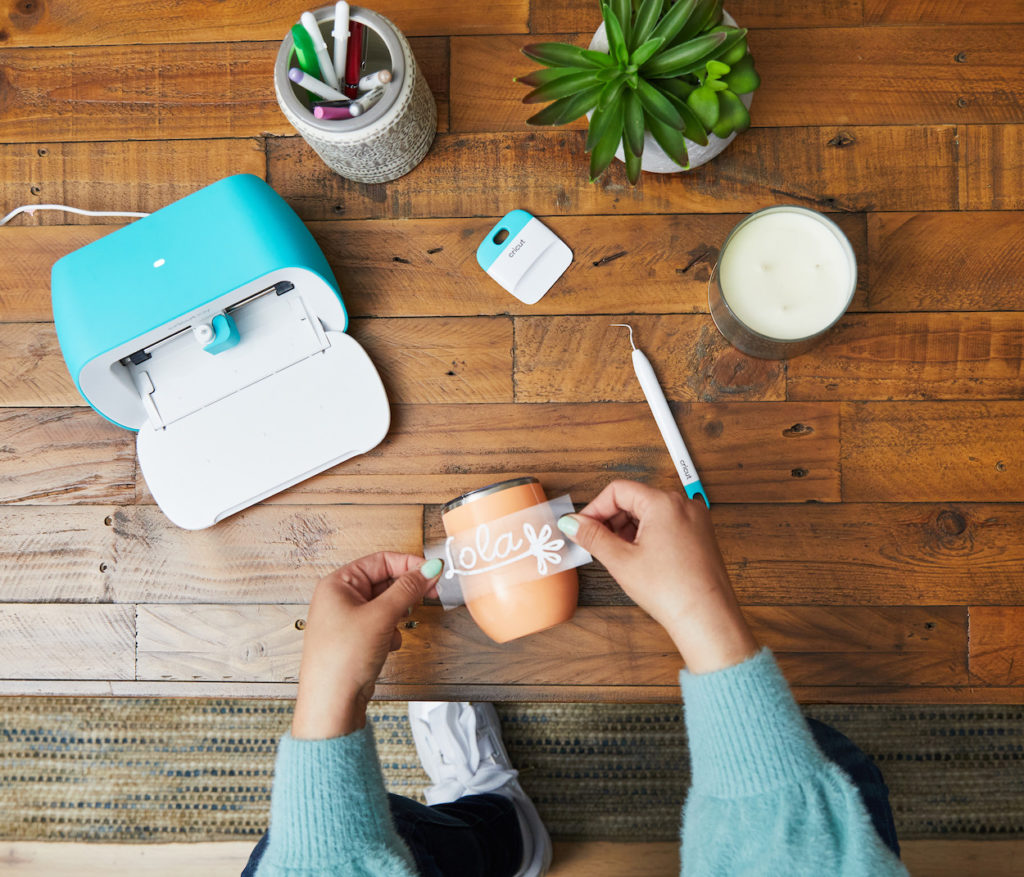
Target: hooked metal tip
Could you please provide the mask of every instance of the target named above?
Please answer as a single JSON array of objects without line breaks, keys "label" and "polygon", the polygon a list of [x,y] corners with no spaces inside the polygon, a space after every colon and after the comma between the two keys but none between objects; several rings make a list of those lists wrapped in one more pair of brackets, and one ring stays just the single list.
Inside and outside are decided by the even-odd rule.
[{"label": "hooked metal tip", "polygon": [[627,324],[609,324],[613,327],[623,327],[629,329],[629,337],[632,350],[636,350],[636,347],[633,341],[633,331],[631,325]]}]

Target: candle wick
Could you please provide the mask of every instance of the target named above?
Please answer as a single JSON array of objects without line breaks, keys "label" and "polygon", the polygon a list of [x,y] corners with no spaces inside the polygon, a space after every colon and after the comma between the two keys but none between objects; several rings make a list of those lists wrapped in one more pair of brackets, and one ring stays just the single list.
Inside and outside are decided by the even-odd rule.
[{"label": "candle wick", "polygon": [[627,324],[610,324],[610,326],[615,327],[623,327],[629,329],[629,337],[632,350],[636,350],[636,347],[633,341],[633,331],[631,325]]}]

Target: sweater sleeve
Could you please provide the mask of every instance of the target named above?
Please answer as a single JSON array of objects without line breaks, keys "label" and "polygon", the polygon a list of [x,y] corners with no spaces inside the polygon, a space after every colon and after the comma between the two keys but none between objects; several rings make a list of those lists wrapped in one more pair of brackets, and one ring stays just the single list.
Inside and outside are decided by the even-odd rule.
[{"label": "sweater sleeve", "polygon": [[370,724],[350,735],[326,740],[296,740],[286,733],[279,744],[271,802],[269,840],[257,871],[257,877],[320,877],[342,874],[354,877],[415,877],[418,873],[410,852],[394,829]]},{"label": "sweater sleeve", "polygon": [[683,671],[680,676],[692,765],[692,784],[683,812],[681,863],[684,877],[719,875],[841,875],[845,877],[881,877],[907,874],[906,869],[877,834],[859,792],[843,771],[821,753],[770,651],[766,649],[739,665],[700,676]]}]

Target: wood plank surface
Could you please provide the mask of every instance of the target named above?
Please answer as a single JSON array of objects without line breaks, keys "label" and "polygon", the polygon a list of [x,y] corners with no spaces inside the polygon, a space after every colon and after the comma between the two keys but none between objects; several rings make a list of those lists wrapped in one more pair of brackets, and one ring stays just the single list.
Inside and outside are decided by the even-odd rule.
[{"label": "wood plank surface", "polygon": [[[28,841],[9,841],[0,846],[0,871],[23,877],[103,877],[112,873],[144,873],[149,877],[179,877],[183,874],[201,874],[207,877],[234,877],[253,849],[252,840],[221,842],[154,844],[89,844]],[[901,858],[912,874],[930,877],[1015,877],[1024,863],[1024,841],[1017,839],[949,839],[900,840]],[[550,877],[620,877],[627,872],[634,877],[677,877],[679,866],[679,844],[673,841],[640,843],[555,841]]]},{"label": "wood plank surface", "polygon": [[1024,684],[1024,638],[1020,635],[1024,627],[1024,606],[970,606],[970,634],[969,668],[972,681],[979,684],[1000,686]]},{"label": "wood plank surface", "polygon": [[[829,127],[798,129],[751,129],[713,162],[682,176],[649,174],[636,189],[627,183],[623,166],[616,164],[596,185],[588,183],[582,130],[537,131],[527,134],[439,134],[418,170],[383,187],[351,183],[331,173],[301,138],[274,138],[267,142],[268,180],[304,219],[357,218],[403,218],[502,215],[510,208],[507,192],[515,192],[515,206],[535,214],[597,212],[619,214],[748,211],[778,203],[797,203],[827,211],[956,209],[958,200],[956,129],[951,126],[885,126],[837,128]],[[995,171],[981,158],[981,173]],[[456,178],[448,170],[457,165],[460,171]]]},{"label": "wood plank surface", "polygon": [[[1024,100],[1015,86],[1024,76],[1024,56],[1008,62],[1007,47],[1024,42],[1024,25],[1003,25],[952,30],[947,27],[897,27],[789,28],[752,31],[748,43],[763,83],[754,96],[750,119],[755,127],[830,125],[858,125],[1002,123],[1019,121],[1024,113]],[[529,89],[514,80],[540,66],[520,52],[522,47],[531,42],[559,41],[588,46],[593,30],[568,35],[548,34],[454,37],[451,42],[452,132],[536,131],[525,122],[539,107],[521,103]],[[827,87],[804,87],[794,100],[794,83],[814,82],[827,69]],[[586,119],[579,119],[573,127],[586,127]]]},{"label": "wood plank surface", "polygon": [[[613,317],[541,316],[516,318],[515,395],[516,402],[558,402],[645,401],[631,362],[628,330],[610,325]],[[637,347],[653,351],[653,363],[666,397],[673,401],[756,400],[777,402],[786,398],[786,367],[779,361],[754,359],[737,351],[719,333],[710,316],[686,315],[664,315],[655,317],[629,317]],[[569,368],[571,362],[586,362],[586,368]]]},{"label": "wood plank surface", "polygon": [[[941,313],[845,316],[821,344],[806,355],[788,361],[785,381],[788,400],[857,400],[1020,399],[1024,394],[1024,315],[1017,313]],[[718,356],[716,367],[724,360]]]},{"label": "wood plank surface", "polygon": [[[0,31],[0,46],[72,46],[171,43],[212,43],[220,46],[242,40],[280,41],[296,21],[300,10],[280,8],[253,0],[222,0],[212,7],[202,0],[154,1],[143,6],[126,0],[112,0],[103,4],[85,4],[71,0],[52,0],[46,3],[19,3],[10,7],[6,23]],[[440,35],[475,33],[526,32],[530,0],[496,0],[486,6],[457,5],[437,6],[414,0],[377,0],[372,9],[388,18],[407,36]]]},{"label": "wood plank surface", "polygon": [[[393,320],[353,320],[349,332],[374,358],[391,401],[408,403],[451,402],[511,402],[513,398],[512,323],[507,319],[465,318],[426,318]],[[77,406],[85,403],[69,376],[52,323],[0,323],[0,405],[8,408]]]},{"label": "wood plank surface", "polygon": [[1024,493],[1024,402],[962,402],[925,402],[906,404],[888,402],[842,403],[842,495],[844,501],[905,501],[909,502],[948,501],[1020,501]]},{"label": "wood plank surface", "polygon": [[964,210],[1019,210],[1024,208],[1024,125],[971,125],[962,129],[960,143],[961,152],[960,167],[960,203]]},{"label": "wood plank surface", "polygon": [[861,0],[865,23],[935,23],[956,25],[997,22],[1024,22],[1024,6],[1017,0],[992,0],[986,3],[966,3],[961,0]]},{"label": "wood plank surface", "polygon": [[[0,145],[0,201],[12,207],[24,204],[61,203],[87,209],[152,212],[232,173],[250,173],[263,178],[266,171],[263,141],[251,138],[180,141],[143,141],[80,143],[43,142]],[[103,224],[105,219],[45,211],[35,214],[34,223],[38,225]],[[108,218],[111,223],[123,224],[124,219]]]},{"label": "wood plank surface", "polygon": [[[467,316],[500,314],[627,313],[707,313],[707,283],[721,244],[742,214],[633,216],[627,224],[612,216],[544,216],[540,217],[573,249],[574,262],[551,290],[534,306],[522,303],[485,276],[475,258],[476,246],[500,217],[450,219],[321,221],[308,224],[338,277],[347,309],[354,316]],[[45,322],[51,319],[50,268],[55,260],[113,230],[110,226],[12,227],[0,228],[0,247],[9,259],[7,272],[0,272],[0,322]],[[832,214],[851,241],[860,264],[859,279],[863,292],[872,258],[867,249],[865,218],[862,214]],[[980,236],[973,246],[977,263],[1001,254],[986,250],[988,236]],[[881,305],[886,310],[901,309],[890,295]],[[852,309],[860,310],[861,292]],[[622,295],[625,284],[631,286],[629,296]]]},{"label": "wood plank surface", "polygon": [[67,505],[85,503],[106,503],[125,504],[133,501],[135,492],[135,435],[106,421],[90,409],[39,409],[0,409],[0,503],[14,503]]},{"label": "wood plank surface", "polygon": [[[884,311],[930,311],[957,310],[970,311],[1021,310],[1024,306],[1020,291],[1024,286],[1024,212],[873,213],[868,215],[866,250],[871,271],[870,284],[854,305],[853,310]],[[865,262],[858,253],[859,268]]]},{"label": "wood plank surface", "polygon": [[[664,630],[638,607],[582,607],[566,625],[503,645],[495,644],[481,632],[464,607],[447,613],[439,607],[421,606],[402,628],[404,648],[391,654],[380,676],[381,684],[481,684],[625,687],[674,684],[682,661]],[[793,607],[751,607],[747,612],[756,635],[775,651],[787,677],[795,684],[870,686],[876,684],[937,685],[964,684],[967,680],[967,612],[961,607]],[[306,605],[208,605],[199,613],[185,605],[138,606],[138,679],[234,681],[291,681],[297,674],[303,636],[295,624],[304,620]]]},{"label": "wood plank surface", "polygon": [[107,605],[0,603],[0,676],[10,679],[133,679],[135,675],[135,607]]}]

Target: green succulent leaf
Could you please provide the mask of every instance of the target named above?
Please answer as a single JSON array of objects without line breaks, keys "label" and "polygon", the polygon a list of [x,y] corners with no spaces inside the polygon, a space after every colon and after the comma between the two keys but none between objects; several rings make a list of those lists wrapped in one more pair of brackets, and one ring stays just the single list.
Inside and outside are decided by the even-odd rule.
[{"label": "green succulent leaf", "polygon": [[623,132],[623,102],[616,102],[609,110],[609,117],[601,136],[595,144],[591,153],[590,166],[590,179],[593,183],[607,168],[615,154]]},{"label": "green succulent leaf", "polygon": [[708,55],[718,48],[727,37],[720,33],[703,35],[659,53],[642,68],[642,73],[649,78],[668,78],[680,75],[679,71],[687,68],[698,62],[703,66]]},{"label": "green succulent leaf", "polygon": [[628,64],[629,54],[623,31],[618,18],[609,5],[603,3],[602,8],[606,29],[606,34],[609,45],[609,53],[616,63],[622,66]]},{"label": "green succulent leaf", "polygon": [[631,65],[641,66],[649,60],[661,47],[665,42],[664,38],[659,38],[650,39],[633,51],[629,59]]},{"label": "green succulent leaf", "polygon": [[688,164],[688,156],[685,144],[684,136],[680,131],[665,124],[651,114],[645,113],[645,124],[657,143],[674,162],[685,168]]},{"label": "green succulent leaf", "polygon": [[727,90],[729,86],[724,82],[717,79],[710,79],[705,83],[705,87],[709,88],[713,91],[720,92]]},{"label": "green succulent leaf", "polygon": [[679,113],[684,121],[683,133],[686,138],[705,147],[708,142],[707,131],[700,120],[686,102],[672,94],[666,94],[666,96]]},{"label": "green succulent leaf", "polygon": [[713,53],[716,59],[721,62],[730,65],[741,59],[748,51],[746,39],[747,29],[727,28],[715,28],[715,32],[724,33],[726,38],[722,45]]},{"label": "green succulent leaf", "polygon": [[612,10],[620,25],[628,51],[631,41],[632,4],[631,0],[605,0]]},{"label": "green succulent leaf", "polygon": [[658,118],[666,124],[681,130],[684,126],[684,120],[668,98],[645,80],[640,79],[636,93],[645,111]]},{"label": "green succulent leaf", "polygon": [[522,52],[527,56],[549,67],[568,67],[601,68],[614,65],[614,60],[607,54],[562,43],[547,42],[530,44],[523,47]]},{"label": "green succulent leaf", "polygon": [[632,152],[638,156],[642,154],[644,142],[644,109],[640,99],[635,91],[629,90],[624,95],[624,138],[628,143]]},{"label": "green succulent leaf", "polygon": [[689,24],[692,20],[692,16],[699,4],[699,0],[677,0],[676,4],[672,5],[651,33],[649,38],[660,37],[665,39],[666,43],[672,43],[683,30],[688,28]]},{"label": "green succulent leaf", "polygon": [[713,128],[713,133],[720,137],[726,137],[734,131],[741,132],[747,130],[750,124],[750,117],[747,109],[738,96],[730,91],[724,91],[717,95],[720,103],[720,113],[717,123]]},{"label": "green succulent leaf", "polygon": [[599,82],[611,82],[624,74],[621,68],[617,66],[612,66],[595,72]]},{"label": "green succulent leaf", "polygon": [[[523,76],[515,78],[516,82],[532,87],[540,86],[569,75],[588,71],[584,68],[572,67],[554,67],[540,69]],[[600,77],[605,70],[599,70],[595,73]],[[607,68],[614,73],[616,68]],[[589,68],[589,72],[595,72],[594,68]]]},{"label": "green succulent leaf", "polygon": [[712,0],[709,6],[706,18],[701,23],[698,33],[705,31],[717,25],[721,22],[723,15],[723,0]]},{"label": "green succulent leaf", "polygon": [[689,40],[701,33],[703,29],[703,22],[710,17],[715,0],[696,0],[683,26],[679,29],[674,38],[669,39],[669,44],[679,44]]},{"label": "green succulent leaf", "polygon": [[642,161],[641,156],[635,153],[632,149],[628,140],[624,137],[622,142],[624,154],[627,177],[630,183],[635,186],[639,180],[640,175],[642,168]]},{"label": "green succulent leaf", "polygon": [[659,79],[656,87],[663,91],[684,101],[688,95],[698,86],[681,78],[670,78],[668,79]]},{"label": "green succulent leaf", "polygon": [[596,108],[590,118],[589,127],[585,147],[586,152],[592,152],[598,142],[600,141],[607,129],[614,119],[615,113],[615,105],[603,108],[599,106]]},{"label": "green succulent leaf", "polygon": [[527,124],[538,125],[563,125],[575,120],[596,107],[603,86],[599,85],[578,93],[555,101],[527,120]]},{"label": "green succulent leaf", "polygon": [[730,90],[736,94],[744,94],[754,92],[760,86],[760,78],[755,69],[753,58],[747,55],[732,66],[730,73],[725,76],[723,80],[728,86]]},{"label": "green succulent leaf", "polygon": [[720,110],[718,93],[705,86],[696,89],[688,96],[686,103],[698,118],[706,130],[711,131],[718,121]]},{"label": "green succulent leaf", "polygon": [[630,45],[634,50],[649,40],[657,24],[664,6],[664,0],[642,0],[633,23]]},{"label": "green succulent leaf", "polygon": [[527,94],[523,99],[523,103],[537,103],[550,101],[572,96],[577,93],[604,84],[597,78],[596,71],[587,71],[562,77],[538,87]]},{"label": "green succulent leaf", "polygon": [[620,73],[618,78],[609,82],[604,85],[598,101],[598,106],[604,108],[615,102],[626,84],[626,76]]},{"label": "green succulent leaf", "polygon": [[729,65],[720,61],[712,59],[706,62],[706,67],[709,77],[718,78],[730,72],[730,68]]}]

